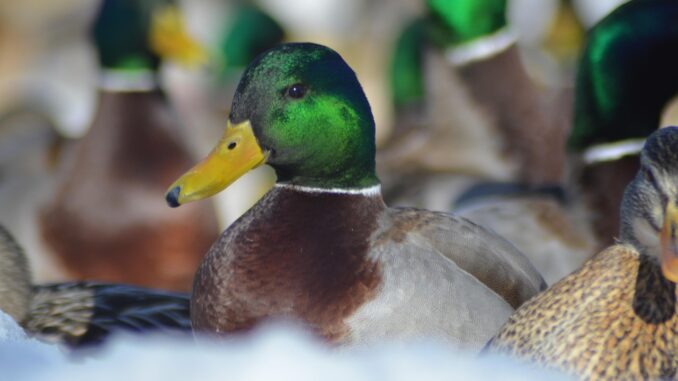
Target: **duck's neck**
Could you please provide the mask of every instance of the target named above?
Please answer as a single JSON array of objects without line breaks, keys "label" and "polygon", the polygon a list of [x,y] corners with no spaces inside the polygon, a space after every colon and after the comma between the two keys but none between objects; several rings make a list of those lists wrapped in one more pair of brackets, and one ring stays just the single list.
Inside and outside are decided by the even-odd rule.
[{"label": "duck's neck", "polygon": [[484,59],[472,61],[464,65],[455,67],[463,79],[473,98],[493,121],[501,135],[505,153],[517,161],[521,170],[517,180],[526,181],[530,183],[558,182],[562,181],[562,167],[564,152],[560,148],[564,139],[563,132],[550,123],[545,114],[539,94],[523,67],[516,44],[498,51]]},{"label": "duck's neck", "polygon": [[581,196],[587,210],[591,211],[592,228],[602,248],[613,243],[620,229],[620,207],[625,188],[634,178],[640,166],[638,155],[631,155],[612,161],[602,162],[587,165],[580,170],[575,181],[581,192]]}]

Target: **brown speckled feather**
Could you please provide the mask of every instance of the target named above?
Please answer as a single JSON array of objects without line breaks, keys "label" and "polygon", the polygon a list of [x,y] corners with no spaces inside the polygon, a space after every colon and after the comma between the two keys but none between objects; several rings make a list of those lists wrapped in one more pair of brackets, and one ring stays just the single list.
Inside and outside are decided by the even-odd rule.
[{"label": "brown speckled feather", "polygon": [[561,369],[592,380],[649,379],[676,379],[678,366],[678,316],[676,312],[676,286],[664,278],[656,260],[638,253],[629,246],[615,245],[597,255],[580,269],[522,306],[488,345],[490,351],[508,353],[536,361],[547,366]]},{"label": "brown speckled feather", "polygon": [[178,132],[172,115],[161,92],[115,93],[102,92],[97,116],[90,131],[79,143],[72,168],[66,172],[55,196],[44,209],[40,221],[42,234],[47,244],[57,255],[60,262],[74,279],[94,279],[182,290],[188,290],[195,270],[218,232],[214,211],[209,203],[190,205],[179,211],[173,211],[166,207],[162,196],[168,184],[191,165],[191,160],[174,135]]}]

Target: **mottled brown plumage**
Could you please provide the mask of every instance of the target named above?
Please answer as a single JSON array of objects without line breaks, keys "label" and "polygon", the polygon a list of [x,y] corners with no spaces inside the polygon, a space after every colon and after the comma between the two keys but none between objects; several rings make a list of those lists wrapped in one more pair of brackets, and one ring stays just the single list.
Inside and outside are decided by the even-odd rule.
[{"label": "mottled brown plumage", "polygon": [[68,273],[67,277],[78,279],[94,279],[181,290],[188,290],[195,270],[218,232],[214,211],[208,203],[192,205],[177,213],[168,210],[161,198],[165,188],[173,179],[190,166],[191,159],[180,143],[175,120],[162,93],[158,90],[147,92],[101,92],[99,108],[90,131],[78,144],[71,168],[64,173],[55,195],[43,209],[40,225],[44,239]]},{"label": "mottled brown plumage", "polygon": [[600,253],[584,265],[582,269],[558,282],[548,290],[528,302],[513,315],[499,333],[489,344],[489,350],[505,352],[595,380],[646,379],[675,379],[678,368],[678,317],[675,310],[676,293],[675,285],[664,278],[655,259],[639,254],[634,248],[622,245],[615,245]]}]

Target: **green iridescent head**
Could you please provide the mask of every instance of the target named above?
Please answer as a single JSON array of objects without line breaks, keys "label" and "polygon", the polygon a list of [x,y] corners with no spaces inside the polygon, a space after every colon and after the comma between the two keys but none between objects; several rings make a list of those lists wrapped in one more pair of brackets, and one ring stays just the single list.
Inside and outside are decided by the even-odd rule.
[{"label": "green iridescent head", "polygon": [[250,64],[244,73],[235,94],[229,119],[234,125],[249,120],[259,145],[268,154],[267,163],[276,170],[278,181],[309,186],[324,187],[358,188],[378,183],[375,171],[375,126],[369,103],[355,74],[338,53],[324,46],[308,43],[294,43],[281,45],[263,54]]},{"label": "green iridescent head", "polygon": [[97,50],[101,66],[108,69],[127,70],[156,70],[164,58],[174,59],[187,64],[199,63],[205,59],[205,52],[187,33],[181,13],[173,0],[104,0],[100,7],[92,28],[92,38]]},{"label": "green iridescent head", "polygon": [[338,53],[324,46],[308,43],[283,44],[262,54],[247,67],[237,88],[224,134],[209,155],[169,186],[165,197],[169,205],[173,207],[212,196],[227,187],[248,171],[265,163],[275,168],[279,183],[325,188],[358,189],[379,184],[375,172],[375,159],[374,122],[368,101],[355,74]]},{"label": "green iridescent head", "polygon": [[221,51],[223,66],[225,70],[232,69],[241,69],[245,67],[257,56],[267,50],[282,42],[285,36],[282,26],[271,17],[254,5],[244,5],[238,9],[233,18],[233,22],[225,32],[224,37],[221,43]]},{"label": "green iridescent head", "polygon": [[469,42],[480,37],[490,35],[507,26],[506,14],[507,0],[427,0],[427,4],[434,23],[430,33],[434,42],[444,45],[454,45]]},{"label": "green iridescent head", "polygon": [[407,25],[398,39],[391,62],[390,73],[390,81],[392,89],[393,101],[396,108],[399,108],[418,103],[423,101],[424,95],[423,60],[423,52],[426,41],[426,20],[419,18],[414,20]]},{"label": "green iridescent head", "polygon": [[661,112],[671,98],[678,94],[678,3],[674,0],[645,0],[626,3],[606,17],[591,30],[586,47],[580,62],[576,85],[576,97],[574,126],[568,142],[569,150],[579,151],[593,145],[635,138],[645,138],[659,127]]}]

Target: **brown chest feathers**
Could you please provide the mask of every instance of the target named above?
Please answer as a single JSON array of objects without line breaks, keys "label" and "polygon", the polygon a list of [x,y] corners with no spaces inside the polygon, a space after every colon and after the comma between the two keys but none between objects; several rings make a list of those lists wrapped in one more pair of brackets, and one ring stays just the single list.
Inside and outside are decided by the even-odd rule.
[{"label": "brown chest feathers", "polygon": [[194,282],[191,310],[193,329],[216,332],[229,332],[248,329],[263,319],[271,317],[284,317],[302,321],[328,340],[337,340],[348,332],[343,321],[358,308],[373,297],[380,282],[379,266],[368,259],[371,235],[377,226],[377,220],[385,207],[380,196],[372,196],[302,192],[288,188],[276,187],[225,232],[213,246],[200,266]]},{"label": "brown chest feathers", "polygon": [[521,357],[528,358],[550,367],[558,368],[590,380],[649,379],[675,379],[678,366],[678,316],[676,312],[676,286],[664,278],[655,259],[639,255],[628,247],[617,245],[602,252],[584,265],[581,270],[567,277],[521,307],[511,318],[489,345],[490,350],[507,352]]},{"label": "brown chest feathers", "polygon": [[91,279],[181,290],[189,290],[197,266],[219,233],[215,214],[209,203],[188,205],[185,210],[174,211],[167,207],[162,196],[167,186],[191,165],[192,160],[174,135],[178,132],[171,112],[160,92],[141,92],[137,93],[102,93],[99,108],[91,129],[75,148],[72,165],[63,174],[55,195],[44,208],[40,217],[40,228],[47,245],[54,252],[69,275],[77,279]]}]

